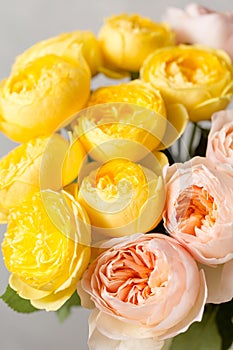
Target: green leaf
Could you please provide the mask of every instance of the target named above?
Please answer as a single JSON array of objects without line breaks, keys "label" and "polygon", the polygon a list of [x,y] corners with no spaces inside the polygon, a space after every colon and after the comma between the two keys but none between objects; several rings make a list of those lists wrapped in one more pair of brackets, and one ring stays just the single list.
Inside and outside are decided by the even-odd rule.
[{"label": "green leaf", "polygon": [[17,312],[24,313],[31,313],[36,311],[40,311],[37,308],[33,307],[29,300],[24,299],[22,298],[8,285],[6,290],[4,294],[1,296],[0,297],[7,305],[15,311]]},{"label": "green leaf", "polygon": [[221,350],[225,350],[229,349],[233,342],[233,298],[232,300],[226,303],[219,304],[219,308],[216,316],[216,320],[219,332],[222,337],[222,345]]},{"label": "green leaf", "polygon": [[79,296],[78,295],[76,291],[66,302],[60,309],[56,311],[57,314],[60,321],[63,322],[67,319],[71,312],[71,308],[74,306],[81,306],[81,301]]},{"label": "green leaf", "polygon": [[171,350],[214,350],[221,350],[221,338],[218,332],[217,326],[215,320],[216,313],[217,309],[210,306],[210,308],[206,308],[203,318],[201,322],[196,322],[190,326],[190,327],[186,332],[179,335],[174,338],[171,348]]}]

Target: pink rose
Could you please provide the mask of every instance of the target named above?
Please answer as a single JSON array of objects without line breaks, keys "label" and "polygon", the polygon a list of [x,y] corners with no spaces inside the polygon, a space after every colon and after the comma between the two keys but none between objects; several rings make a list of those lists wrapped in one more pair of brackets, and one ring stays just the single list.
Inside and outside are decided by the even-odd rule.
[{"label": "pink rose", "polygon": [[224,49],[233,59],[233,13],[224,12],[220,13],[211,10],[194,3],[190,3],[186,8],[185,11],[177,8],[168,8],[164,15],[163,20],[167,22],[176,33],[178,43],[189,43],[193,44],[196,43],[212,47],[216,49]]},{"label": "pink rose", "polygon": [[[78,289],[82,302],[84,298],[84,292],[88,293],[97,310],[94,311],[90,319],[90,336],[89,343],[91,343],[91,335],[93,331],[106,339],[126,342],[133,339],[145,339],[149,343],[153,337],[154,345],[161,349],[164,343],[160,341],[169,338],[186,331],[191,323],[201,320],[206,299],[206,286],[203,272],[199,271],[194,259],[177,241],[170,237],[160,234],[136,234],[131,236],[110,240],[106,245],[112,247],[107,250],[95,260],[84,274]],[[91,350],[100,349],[92,344]],[[121,349],[128,349],[126,346]]]},{"label": "pink rose", "polygon": [[[233,174],[222,165],[216,166],[207,158],[196,157],[183,164],[175,164],[167,168],[166,179],[166,197],[165,210],[163,216],[164,220],[164,224],[169,233],[185,247],[189,250],[192,255],[200,262],[205,265],[209,265],[211,269],[206,268],[207,280],[207,285],[209,289],[209,294],[207,302],[214,302],[218,303],[230,300],[233,296],[233,270],[228,268],[229,264],[232,264],[233,250]],[[221,284],[221,290],[213,286],[219,283]],[[221,264],[228,264],[226,267]]]},{"label": "pink rose", "polygon": [[213,163],[219,163],[227,164],[233,167],[233,110],[229,110],[227,111],[222,111],[215,113],[212,117],[212,123],[209,135],[208,140],[206,155]]}]

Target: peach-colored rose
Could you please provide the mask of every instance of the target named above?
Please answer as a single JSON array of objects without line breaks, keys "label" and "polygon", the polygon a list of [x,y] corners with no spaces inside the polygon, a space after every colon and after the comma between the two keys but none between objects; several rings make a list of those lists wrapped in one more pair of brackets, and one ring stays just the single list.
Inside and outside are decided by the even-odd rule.
[{"label": "peach-colored rose", "polygon": [[[89,294],[97,309],[92,315],[96,331],[110,339],[127,341],[134,339],[143,339],[154,338],[156,347],[161,340],[169,338],[186,331],[191,323],[201,320],[206,297],[206,287],[204,275],[198,268],[192,256],[174,239],[165,235],[154,233],[156,234],[137,234],[119,239],[113,239],[107,242],[103,248],[109,248],[92,263],[84,274],[81,282],[78,286],[78,291],[83,305],[87,306],[87,299],[84,292]],[[92,346],[93,350],[99,348]],[[162,343],[159,349],[163,347]]]},{"label": "peach-colored rose", "polygon": [[233,59],[233,12],[216,12],[194,3],[190,3],[184,10],[172,7],[167,9],[163,18],[171,27],[176,32],[177,38],[177,42],[182,43],[196,43],[209,46],[218,49],[224,49]]},{"label": "peach-colored rose", "polygon": [[219,162],[224,164],[228,164],[233,167],[233,110],[229,110],[227,111],[222,111],[215,113],[212,117],[212,122],[207,145],[206,155],[214,164]]},{"label": "peach-colored rose", "polygon": [[[207,158],[196,157],[183,164],[175,164],[168,168],[165,176],[166,188],[166,197],[165,210],[163,215],[165,226],[169,233],[188,249],[195,258],[203,264],[211,266],[221,265],[230,262],[233,257],[233,173],[221,165],[215,165]],[[233,280],[233,269],[227,269],[227,273],[224,278],[220,277],[222,294],[218,296],[219,303],[229,300],[233,297],[233,287],[230,292],[225,293],[224,283],[228,283],[226,279]],[[211,300],[215,299],[214,295],[215,291],[214,287],[211,283],[207,283]],[[214,271],[211,269],[212,277],[207,277],[207,281],[213,278]],[[218,273],[216,268],[215,272]]]}]

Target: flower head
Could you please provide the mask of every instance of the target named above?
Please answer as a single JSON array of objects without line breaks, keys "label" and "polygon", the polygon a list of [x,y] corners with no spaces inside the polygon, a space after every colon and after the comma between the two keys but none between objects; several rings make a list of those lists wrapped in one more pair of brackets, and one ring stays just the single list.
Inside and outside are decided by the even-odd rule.
[{"label": "flower head", "polygon": [[195,3],[191,3],[183,10],[176,8],[168,8],[163,18],[165,22],[167,22],[175,32],[177,42],[181,43],[200,44],[215,48],[224,50],[233,58],[233,12],[217,12],[202,6]]},{"label": "flower head", "polygon": [[4,81],[1,85],[0,92],[1,115],[0,122],[0,129],[9,137],[16,141],[24,142],[36,137],[50,135],[59,128],[68,124],[75,113],[85,106],[89,96],[90,88],[90,73],[86,63],[83,58],[79,47],[79,60],[75,59],[71,56],[61,57],[54,55],[48,55],[37,58],[26,65],[12,72],[9,78]]},{"label": "flower head", "polygon": [[214,163],[220,163],[225,164],[233,168],[233,110],[229,110],[227,111],[222,111],[215,113],[212,117],[212,122],[210,132],[208,138],[208,142],[206,152],[206,156]]},{"label": "flower head", "polygon": [[104,62],[105,66],[114,70],[133,72],[139,71],[140,67],[147,56],[156,49],[161,47],[173,45],[174,41],[174,37],[168,26],[165,24],[156,23],[147,18],[134,14],[130,15],[122,14],[121,15],[113,16],[107,19],[104,24],[99,33],[100,46],[102,50]]},{"label": "flower head", "polygon": [[11,273],[9,284],[20,296],[31,301],[32,305],[40,309],[53,310],[58,310],[75,291],[77,282],[86,268],[88,264],[90,256],[90,235],[89,222],[85,212],[77,202],[72,200],[72,213],[67,203],[67,198],[58,193],[50,191],[45,191],[36,193],[22,204],[11,211],[9,218],[9,225],[2,244],[2,250],[6,266]]},{"label": "flower head", "polygon": [[139,231],[146,232],[154,227],[160,220],[164,202],[164,188],[161,174],[156,174],[151,170],[124,158],[113,159],[101,165],[97,163],[89,174],[80,181],[80,187],[78,197],[80,202],[86,210],[90,218],[93,230],[93,232],[101,233],[107,236],[113,236],[117,237],[131,234]]},{"label": "flower head", "polygon": [[178,104],[165,107],[163,99],[159,91],[155,89],[148,83],[138,80],[128,83],[124,83],[113,86],[102,87],[93,92],[88,103],[89,107],[79,113],[75,122],[73,123],[74,135],[80,138],[87,152],[91,152],[91,157],[99,161],[103,161],[124,155],[133,161],[137,161],[146,156],[148,152],[155,150],[160,150],[168,147],[178,139],[184,130],[187,123],[188,117],[185,109],[182,105]]},{"label": "flower head", "polygon": [[[165,226],[169,233],[183,245],[197,260],[203,264],[207,276],[208,292],[208,302],[218,303],[228,301],[233,297],[232,292],[233,271],[231,267],[233,262],[233,224],[232,220],[233,212],[233,173],[223,166],[215,166],[209,159],[205,158],[196,157],[183,164],[175,164],[168,168],[165,179],[166,187],[166,198],[163,216]],[[214,286],[219,284],[220,288]]]},{"label": "flower head", "polygon": [[159,234],[137,234],[133,236],[110,240],[103,248],[109,248],[95,260],[84,274],[78,288],[81,298],[85,296],[84,292],[88,293],[97,310],[95,318],[95,326],[100,333],[115,340],[125,340],[155,337],[157,340],[169,338],[187,329],[191,323],[201,319],[206,297],[206,288],[204,279],[191,255],[173,239],[167,236]]},{"label": "flower head", "polygon": [[26,199],[41,188],[46,189],[60,190],[64,186],[73,181],[77,176],[83,160],[85,153],[81,145],[78,140],[70,146],[67,140],[55,133],[52,137],[37,138],[29,141],[15,148],[7,155],[0,159],[0,222],[6,222],[9,209],[20,205]]},{"label": "flower head", "polygon": [[212,114],[216,111],[226,108],[232,98],[233,92],[233,85],[232,81],[233,73],[233,69],[230,57],[222,51],[211,49],[206,47],[185,45],[178,46],[160,49],[151,54],[146,60],[143,65],[140,73],[143,80],[151,83],[155,88],[159,89],[164,99],[166,104],[177,103],[183,103],[187,109],[191,121],[197,121],[210,119]]}]

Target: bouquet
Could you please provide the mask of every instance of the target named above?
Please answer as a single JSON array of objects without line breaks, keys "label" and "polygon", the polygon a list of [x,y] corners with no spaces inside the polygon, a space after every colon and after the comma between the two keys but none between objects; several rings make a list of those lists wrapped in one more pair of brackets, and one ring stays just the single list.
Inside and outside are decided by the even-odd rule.
[{"label": "bouquet", "polygon": [[[2,240],[2,251],[5,264],[10,273],[9,284],[1,299],[16,311],[26,313],[43,310],[56,312],[63,321],[75,306],[90,308],[88,345],[91,350],[114,349],[161,349],[182,350],[192,346],[196,349],[227,350],[232,346],[233,287],[233,110],[226,110],[233,96],[233,13],[217,13],[192,3],[184,10],[169,8],[164,16],[164,22],[158,23],[139,15],[121,14],[106,19],[97,37],[90,31],[75,31],[39,42],[17,57],[10,74],[0,85],[0,130],[11,139],[21,144],[0,160],[0,223],[7,223],[7,229]],[[99,73],[106,76],[106,85],[93,89],[91,84]]]}]

